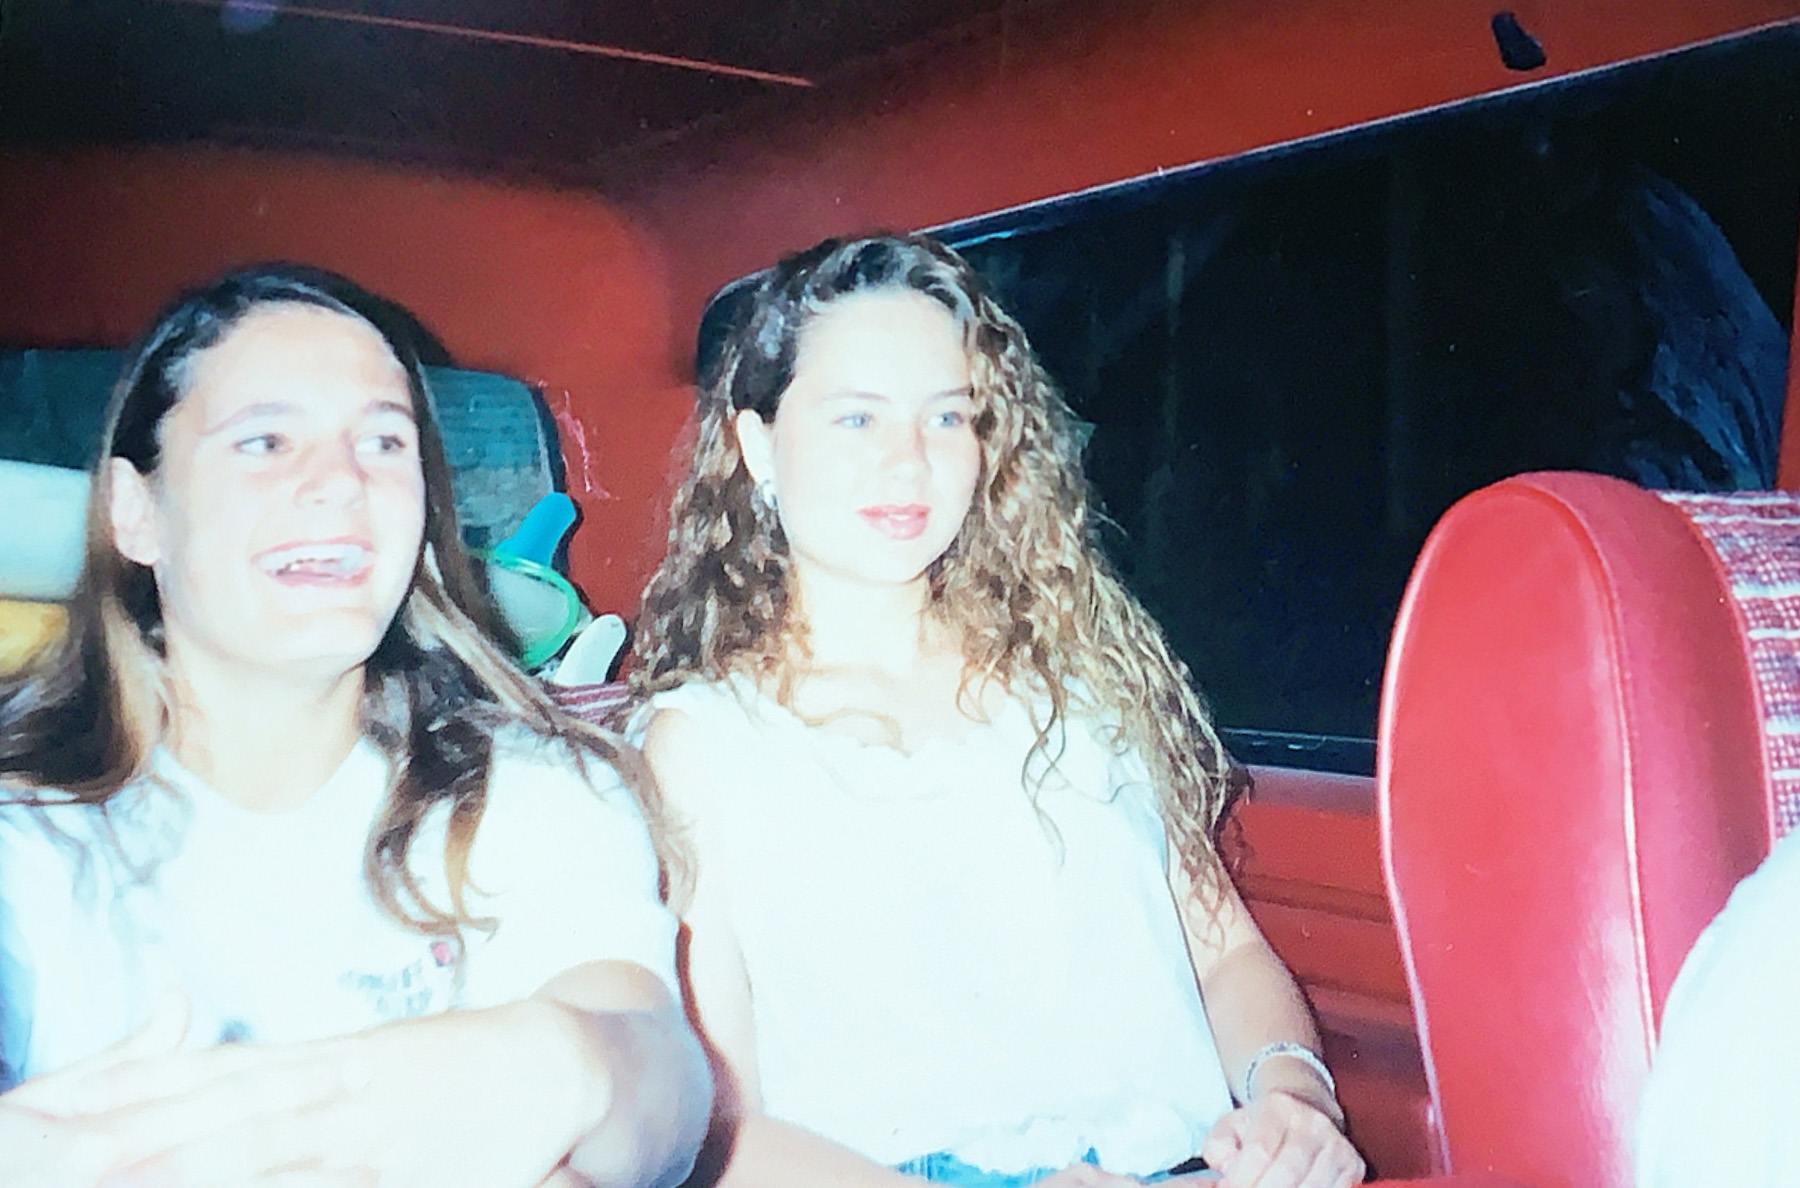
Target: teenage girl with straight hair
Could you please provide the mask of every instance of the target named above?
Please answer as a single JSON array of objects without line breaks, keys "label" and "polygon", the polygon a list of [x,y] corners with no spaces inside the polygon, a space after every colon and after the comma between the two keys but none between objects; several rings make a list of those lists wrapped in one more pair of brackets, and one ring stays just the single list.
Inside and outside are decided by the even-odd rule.
[{"label": "teenage girl with straight hair", "polygon": [[643,597],[635,687],[651,704],[645,751],[695,863],[685,900],[691,1004],[725,1074],[735,1130],[724,1182],[748,1185],[901,1185],[906,1175],[970,1185],[1131,1183],[1205,1161],[1232,1186],[1339,1188],[1362,1178],[1304,1000],[1236,894],[1216,849],[1220,825],[1242,780],[1166,638],[1098,554],[1072,417],[1024,339],[964,260],[925,236],[828,241],[781,262],[759,282],[703,388],[691,470],[674,501],[666,557]]},{"label": "teenage girl with straight hair", "polygon": [[629,748],[558,713],[493,640],[505,636],[461,546],[425,372],[387,305],[338,276],[289,265],[235,272],[172,303],[133,350],[114,397],[93,478],[86,561],[63,641],[0,691],[0,1087],[22,1082],[0,1097],[0,1181],[10,1188],[326,1186],[515,1188],[671,1184],[687,1173],[709,1109],[708,1069],[680,1010],[674,975],[674,920],[659,900],[658,866]]}]

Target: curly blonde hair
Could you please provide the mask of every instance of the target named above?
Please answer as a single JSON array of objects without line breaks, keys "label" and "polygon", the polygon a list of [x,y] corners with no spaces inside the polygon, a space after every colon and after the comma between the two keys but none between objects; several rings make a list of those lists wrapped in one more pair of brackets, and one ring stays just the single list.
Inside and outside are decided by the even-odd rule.
[{"label": "curly blonde hair", "polygon": [[745,409],[771,422],[794,373],[802,330],[829,303],[851,294],[887,290],[916,291],[949,309],[967,346],[982,472],[957,539],[928,569],[930,611],[961,630],[965,691],[990,681],[1035,692],[1037,737],[1021,774],[1030,789],[1056,763],[1071,705],[1117,724],[1120,741],[1142,757],[1154,782],[1168,836],[1197,888],[1219,887],[1218,838],[1229,807],[1249,781],[1227,754],[1184,664],[1173,654],[1161,629],[1117,578],[1091,539],[1094,521],[1072,414],[1014,320],[997,305],[967,261],[927,235],[880,235],[850,240],[832,239],[783,260],[761,279],[702,382],[692,465],[672,503],[666,555],[643,594],[635,646],[634,691],[642,698],[694,679],[718,681],[735,672],[777,679],[785,691],[803,625],[789,622],[788,555],[780,524],[757,494],[737,444],[733,421]]}]

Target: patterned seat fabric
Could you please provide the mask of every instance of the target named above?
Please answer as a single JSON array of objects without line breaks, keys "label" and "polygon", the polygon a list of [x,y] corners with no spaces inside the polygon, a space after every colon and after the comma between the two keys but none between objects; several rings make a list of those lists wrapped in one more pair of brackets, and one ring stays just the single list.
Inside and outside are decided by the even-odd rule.
[{"label": "patterned seat fabric", "polygon": [[1683,513],[1717,556],[1743,628],[1762,722],[1762,743],[1771,801],[1773,835],[1782,837],[1800,823],[1800,495],[1760,492],[1707,495],[1664,493],[1660,496]]},{"label": "patterned seat fabric", "polygon": [[553,701],[565,712],[597,725],[612,727],[618,726],[613,716],[626,702],[629,688],[623,681],[605,683],[565,686],[549,685],[545,686]]}]

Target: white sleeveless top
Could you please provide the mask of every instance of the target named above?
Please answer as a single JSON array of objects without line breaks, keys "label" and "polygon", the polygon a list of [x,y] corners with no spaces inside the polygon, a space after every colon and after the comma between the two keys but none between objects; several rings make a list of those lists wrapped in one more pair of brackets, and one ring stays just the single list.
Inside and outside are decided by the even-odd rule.
[{"label": "white sleeveless top", "polygon": [[961,740],[937,740],[911,755],[810,726],[742,679],[722,685],[693,684],[656,698],[655,708],[678,708],[708,729],[742,782],[693,792],[671,807],[688,828],[702,894],[722,901],[740,943],[750,983],[764,1110],[890,1165],[940,1150],[997,1173],[1066,1165],[1094,1150],[1107,1170],[1141,1175],[1164,1169],[1195,1155],[1211,1125],[1232,1106],[1167,879],[1169,847],[1142,762],[1113,749],[1093,722],[1071,722],[1061,758],[1032,801],[1020,779],[1035,733],[1025,706],[1011,700],[996,720]]}]

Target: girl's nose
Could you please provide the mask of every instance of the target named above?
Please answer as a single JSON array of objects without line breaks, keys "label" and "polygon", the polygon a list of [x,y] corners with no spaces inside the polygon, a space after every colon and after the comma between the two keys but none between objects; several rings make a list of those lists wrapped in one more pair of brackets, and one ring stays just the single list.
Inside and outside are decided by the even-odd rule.
[{"label": "girl's nose", "polygon": [[352,442],[321,443],[308,452],[299,492],[302,498],[309,502],[325,504],[358,502],[362,496],[366,475]]},{"label": "girl's nose", "polygon": [[886,463],[891,468],[921,468],[926,460],[926,445],[924,433],[921,427],[915,425],[896,428],[888,444]]}]

